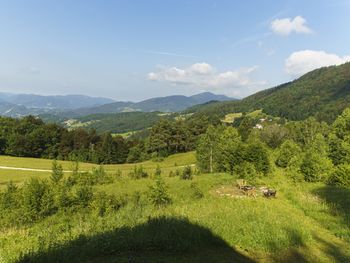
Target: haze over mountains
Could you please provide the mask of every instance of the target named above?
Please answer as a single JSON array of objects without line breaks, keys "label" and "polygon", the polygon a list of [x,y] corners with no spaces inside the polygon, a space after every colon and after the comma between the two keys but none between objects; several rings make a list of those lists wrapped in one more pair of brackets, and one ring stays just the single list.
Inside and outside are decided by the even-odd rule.
[{"label": "haze over mountains", "polygon": [[0,93],[0,115],[15,117],[19,117],[31,114],[36,115],[48,113],[68,116],[79,116],[100,113],[113,113],[139,111],[150,112],[154,111],[171,112],[181,111],[189,107],[211,101],[225,101],[233,99],[223,95],[216,95],[209,92],[205,92],[199,94],[187,97],[188,96],[178,95],[154,98],[149,99],[139,102],[131,102],[115,101],[109,98],[93,97],[78,95],[52,96],[45,96],[29,94],[20,94]]}]

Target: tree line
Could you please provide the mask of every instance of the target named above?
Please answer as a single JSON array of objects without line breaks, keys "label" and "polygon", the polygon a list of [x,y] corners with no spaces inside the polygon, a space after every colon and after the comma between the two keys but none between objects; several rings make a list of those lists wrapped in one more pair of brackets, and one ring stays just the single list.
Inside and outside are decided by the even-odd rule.
[{"label": "tree line", "polygon": [[[283,123],[272,121],[268,121],[260,115],[254,118],[248,116],[239,121],[239,125],[229,125],[209,126],[205,133],[200,136],[197,147],[197,165],[204,172],[227,172],[246,179],[254,179],[272,174],[274,167],[284,168],[286,173],[292,180],[316,182],[322,181],[329,184],[335,185],[350,186],[350,109],[345,109],[330,126],[324,122],[318,122],[315,118],[311,117],[303,121],[295,121]],[[254,124],[260,120],[263,128],[258,129]]]},{"label": "tree line", "polygon": [[171,154],[195,150],[197,135],[204,133],[210,120],[203,118],[184,120],[180,119],[176,120],[162,119],[146,131],[146,136],[134,136],[127,138],[107,132],[99,134],[93,129],[88,130],[81,128],[69,130],[57,124],[45,123],[39,118],[33,116],[29,116],[19,119],[0,117],[0,154],[5,154],[10,156],[43,158],[89,162],[101,164],[112,164],[130,162],[138,162],[152,158],[161,159]]}]

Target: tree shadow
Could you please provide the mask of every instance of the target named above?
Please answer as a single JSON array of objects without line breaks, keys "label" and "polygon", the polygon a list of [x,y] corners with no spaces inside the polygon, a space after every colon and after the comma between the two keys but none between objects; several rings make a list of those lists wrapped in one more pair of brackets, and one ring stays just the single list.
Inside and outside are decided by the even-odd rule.
[{"label": "tree shadow", "polygon": [[151,219],[146,223],[133,227],[124,227],[92,236],[82,236],[67,243],[55,246],[50,248],[45,251],[33,252],[23,256],[18,262],[128,262],[132,263],[137,262],[246,262],[253,263],[253,260],[235,250],[226,242],[219,237],[215,235],[208,229],[190,222],[186,219],[180,218],[170,218],[162,217],[155,219]]},{"label": "tree shadow", "polygon": [[[298,262],[298,263],[321,262],[350,262],[350,250],[345,247],[341,247],[340,243],[332,243],[332,241],[328,240],[320,236],[315,232],[312,237],[315,242],[306,241],[298,232],[291,228],[285,228],[287,235],[291,242],[291,247],[286,250],[279,253],[274,253],[270,261],[275,262],[293,263]],[[272,249],[274,246],[279,247],[275,243],[269,244]],[[277,250],[272,250],[277,252]]]},{"label": "tree shadow", "polygon": [[320,188],[316,189],[313,193],[317,195],[328,203],[331,207],[334,214],[339,215],[343,218],[343,221],[346,226],[346,227],[350,228],[350,188],[338,187],[327,186]]}]

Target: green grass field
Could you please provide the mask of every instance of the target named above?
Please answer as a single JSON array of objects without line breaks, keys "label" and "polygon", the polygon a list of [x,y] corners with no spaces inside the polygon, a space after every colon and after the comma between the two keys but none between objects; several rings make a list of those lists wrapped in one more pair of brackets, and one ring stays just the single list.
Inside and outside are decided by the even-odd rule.
[{"label": "green grass field", "polygon": [[[221,195],[222,189],[236,189],[236,179],[230,174],[208,174],[196,175],[193,180],[181,180],[177,177],[168,177],[168,171],[177,167],[195,162],[193,152],[171,156],[159,164],[162,168],[162,173],[173,203],[165,208],[155,208],[147,202],[148,187],[154,183],[150,178],[136,180],[129,178],[126,173],[120,178],[110,184],[94,186],[94,192],[103,191],[130,198],[128,204],[116,212],[100,216],[90,213],[60,213],[28,226],[0,230],[0,262],[17,262],[20,255],[27,255],[26,262],[51,262],[60,258],[62,262],[350,262],[350,188],[331,188],[319,183],[294,183],[285,177],[282,170],[276,170],[273,176],[257,180],[255,184],[260,187],[266,185],[277,189],[277,199],[267,199],[259,195],[255,197]],[[1,165],[50,169],[52,163],[48,160],[1,157]],[[45,173],[11,171],[1,170],[0,175],[2,183],[11,177],[17,184],[31,176],[49,176]],[[107,171],[132,169],[133,165],[107,165]],[[149,161],[142,164],[149,171],[156,168],[158,163]],[[193,182],[203,194],[203,198],[196,198],[194,194]],[[81,164],[82,169],[92,168],[91,164]],[[136,192],[140,197],[136,207],[134,197]],[[69,163],[63,162],[64,167],[69,168]]]},{"label": "green grass field", "polygon": [[[5,156],[0,156],[0,166],[36,169],[48,170],[47,172],[25,171],[14,170],[0,169],[0,189],[4,187],[10,180],[17,184],[21,183],[26,179],[33,177],[48,178],[51,173],[52,160],[31,158],[24,158]],[[187,153],[177,154],[170,156],[161,162],[145,161],[136,165],[140,166],[141,164],[145,171],[152,173],[158,165],[162,168],[164,173],[168,173],[184,166],[194,164],[196,161],[194,152],[189,152]],[[105,170],[110,173],[115,173],[119,170],[124,174],[126,174],[134,169],[135,164],[120,164],[115,165],[104,165]],[[90,171],[94,168],[98,167],[98,165],[86,163],[79,163],[79,169],[82,171]],[[64,170],[69,171],[72,169],[72,162],[66,161],[58,161],[62,166]]]},{"label": "green grass field", "polygon": [[222,120],[222,122],[229,123],[233,123],[236,118],[239,118],[244,114],[240,113],[231,113],[224,116],[226,117]]}]

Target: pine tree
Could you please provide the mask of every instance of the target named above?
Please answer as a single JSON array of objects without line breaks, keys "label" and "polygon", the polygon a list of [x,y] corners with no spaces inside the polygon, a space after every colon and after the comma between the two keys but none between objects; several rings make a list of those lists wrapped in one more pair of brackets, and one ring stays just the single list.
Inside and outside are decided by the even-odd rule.
[{"label": "pine tree", "polygon": [[58,164],[56,160],[55,159],[52,163],[52,169],[51,180],[55,183],[59,183],[59,182],[63,177],[63,170],[62,165]]}]

